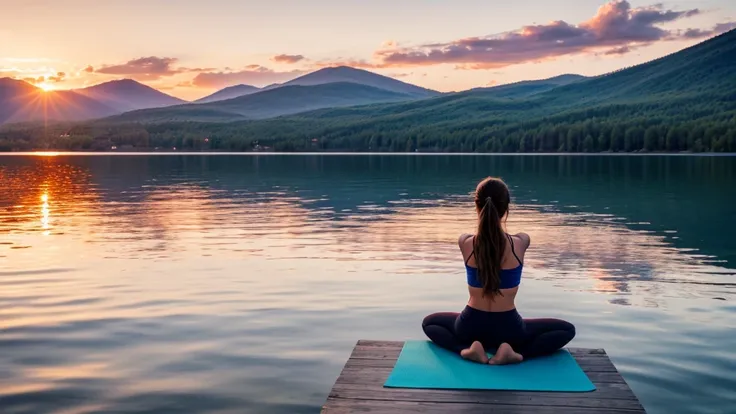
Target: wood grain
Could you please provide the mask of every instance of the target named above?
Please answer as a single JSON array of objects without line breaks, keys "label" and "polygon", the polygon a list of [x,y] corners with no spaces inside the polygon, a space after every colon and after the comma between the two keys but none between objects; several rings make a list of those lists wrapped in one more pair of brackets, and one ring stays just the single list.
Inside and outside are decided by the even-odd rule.
[{"label": "wood grain", "polygon": [[595,392],[583,393],[508,391],[504,390],[443,390],[384,388],[383,384],[393,368],[403,346],[403,342],[372,340],[359,340],[321,410],[323,414],[363,413],[420,413],[424,414],[443,413],[474,413],[523,414],[527,413],[540,414],[563,413],[578,414],[589,413],[612,414],[617,413],[628,414],[645,412],[638,400],[610,360],[603,349],[591,349],[573,348],[568,349],[580,366],[597,388]]}]

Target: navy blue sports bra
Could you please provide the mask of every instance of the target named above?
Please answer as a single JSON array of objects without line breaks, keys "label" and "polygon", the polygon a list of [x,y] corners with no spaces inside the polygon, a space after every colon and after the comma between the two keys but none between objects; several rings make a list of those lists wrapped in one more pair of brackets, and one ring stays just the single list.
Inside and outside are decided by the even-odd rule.
[{"label": "navy blue sports bra", "polygon": [[[507,234],[506,234],[511,247],[512,253],[519,263],[518,267],[511,269],[500,269],[500,289],[508,289],[516,287],[520,285],[523,266],[523,264],[516,254],[514,248],[514,244],[512,238]],[[482,284],[478,279],[478,269],[468,265],[468,262],[474,253],[474,249],[466,260],[465,263],[468,286],[479,288],[483,288]]]}]

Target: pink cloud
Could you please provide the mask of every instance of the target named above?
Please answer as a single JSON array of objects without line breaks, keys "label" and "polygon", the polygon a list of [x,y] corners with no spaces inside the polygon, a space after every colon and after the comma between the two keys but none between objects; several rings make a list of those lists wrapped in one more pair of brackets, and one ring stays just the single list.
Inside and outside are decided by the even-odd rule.
[{"label": "pink cloud", "polygon": [[537,62],[562,56],[607,49],[606,55],[627,53],[635,47],[660,41],[709,36],[725,30],[734,23],[725,23],[707,31],[694,31],[682,33],[657,26],[662,24],[697,15],[701,12],[697,9],[678,11],[666,10],[659,4],[647,7],[632,8],[627,0],[614,0],[601,6],[592,18],[576,25],[561,21],[554,21],[547,24],[524,26],[518,30],[495,36],[466,38],[444,43],[427,44],[415,47],[395,48],[385,48],[377,51],[374,56],[377,62],[372,67],[400,67],[433,65],[451,63],[462,69],[493,69],[521,63]]},{"label": "pink cloud", "polygon": [[196,68],[179,68],[180,71],[191,72],[209,72],[217,70],[216,68],[205,68],[200,67]]},{"label": "pink cloud", "polygon": [[177,62],[176,58],[150,56],[131,60],[123,64],[111,65],[104,65],[100,68],[96,70],[96,73],[127,76],[139,80],[147,81],[160,79],[163,77],[171,76],[188,71],[184,68],[174,68],[173,65]]},{"label": "pink cloud", "polygon": [[249,65],[240,71],[218,72],[208,72],[200,73],[192,80],[191,85],[195,87],[206,88],[221,88],[238,84],[247,84],[260,86],[275,83],[284,82],[306,73],[300,70],[295,70],[284,72],[278,72],[259,65]]},{"label": "pink cloud", "polygon": [[298,63],[298,62],[303,60],[306,58],[302,55],[295,55],[281,54],[275,56],[271,58],[271,60],[277,63],[292,64]]},{"label": "pink cloud", "polygon": [[138,80],[145,81],[153,81],[183,73],[195,72],[196,73],[216,71],[216,68],[195,67],[197,68],[177,67],[178,58],[150,56],[134,59],[121,64],[107,65],[103,65],[97,69],[90,65],[83,69],[83,72],[125,76]]}]

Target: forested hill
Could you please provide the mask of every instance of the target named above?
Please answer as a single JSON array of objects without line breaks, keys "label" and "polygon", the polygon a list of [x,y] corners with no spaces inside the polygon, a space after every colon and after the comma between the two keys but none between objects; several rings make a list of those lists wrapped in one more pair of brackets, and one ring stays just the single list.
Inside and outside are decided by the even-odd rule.
[{"label": "forested hill", "polygon": [[736,29],[699,44],[653,61],[582,82],[564,86],[542,96],[560,101],[581,99],[598,102],[613,99],[619,101],[634,99],[644,99],[648,100],[688,95],[699,95],[711,93],[717,96],[725,96],[736,91]]},{"label": "forested hill", "polygon": [[[530,88],[515,94],[508,84],[504,93],[495,88],[474,90],[427,99],[353,107],[323,109],[274,119],[217,124],[211,123],[174,122],[149,125],[118,123],[93,123],[77,124],[69,128],[70,136],[79,138],[74,145],[101,149],[110,144],[143,147],[232,150],[248,150],[270,148],[278,151],[327,150],[362,151],[569,152],[626,151],[693,151],[736,152],[736,29],[700,44],[654,61],[594,78],[574,79],[559,86]],[[26,128],[0,134],[0,145],[17,149],[28,143],[38,146],[40,130]],[[53,140],[45,145],[62,148],[70,141]]]}]

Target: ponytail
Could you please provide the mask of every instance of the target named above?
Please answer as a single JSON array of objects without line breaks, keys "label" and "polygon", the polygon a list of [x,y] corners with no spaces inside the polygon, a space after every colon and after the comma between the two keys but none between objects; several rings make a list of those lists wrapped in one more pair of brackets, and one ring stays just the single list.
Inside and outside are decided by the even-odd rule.
[{"label": "ponytail", "polygon": [[[497,207],[491,197],[486,197],[482,208],[479,213],[478,227],[474,244],[474,249],[478,271],[478,278],[483,286],[483,295],[491,295],[500,294],[500,277],[501,265],[504,255],[506,246],[504,233],[501,224],[501,218]],[[507,206],[502,206],[505,214]]]}]

